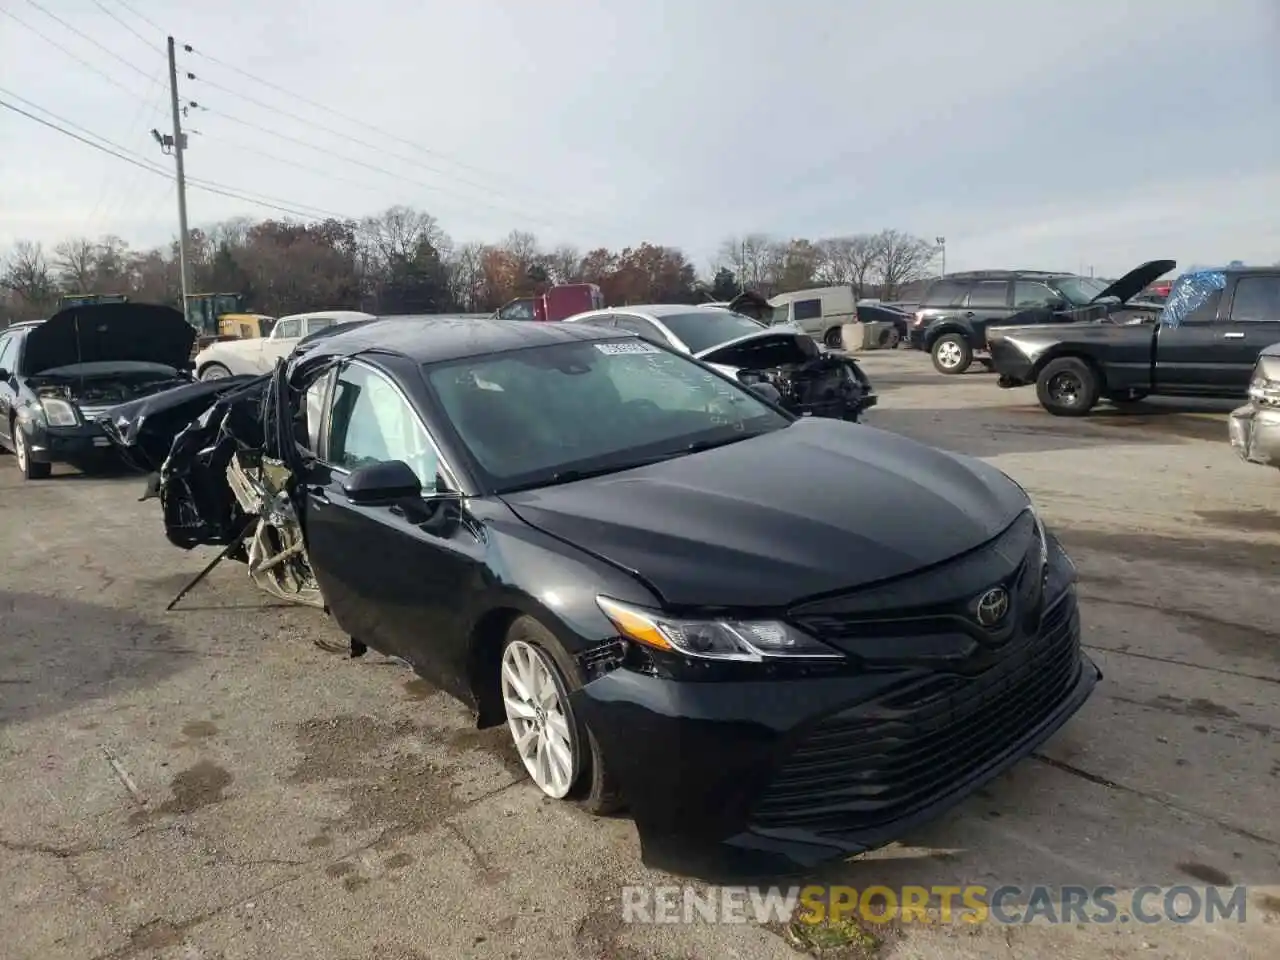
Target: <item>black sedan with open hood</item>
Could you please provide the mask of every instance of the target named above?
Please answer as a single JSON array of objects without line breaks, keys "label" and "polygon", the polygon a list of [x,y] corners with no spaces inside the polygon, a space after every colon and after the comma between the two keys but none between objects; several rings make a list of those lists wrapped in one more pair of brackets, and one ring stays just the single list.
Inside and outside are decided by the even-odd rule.
[{"label": "black sedan with open hood", "polygon": [[97,419],[107,408],[189,382],[189,361],[196,334],[180,311],[163,305],[120,302],[72,306],[41,322],[20,324],[0,332],[0,447],[13,451],[22,474],[29,479],[48,477],[53,462],[67,462],[86,467],[112,448]]},{"label": "black sedan with open hood", "polygon": [[[994,467],[851,422],[792,416],[753,390],[672,348],[590,325],[466,321],[376,321],[305,344],[271,374],[225,393],[176,439],[158,480],[168,531],[174,543],[236,543],[260,509],[302,534],[291,550],[359,656],[368,646],[402,658],[420,674],[475,708],[479,725],[505,725],[534,786],[551,798],[576,800],[593,813],[628,806],[650,862],[701,873],[775,871],[875,847],[944,810],[1040,745],[1083,704],[1100,675],[1081,648],[1074,567],[1018,485]],[[260,549],[257,571],[276,568]]]}]

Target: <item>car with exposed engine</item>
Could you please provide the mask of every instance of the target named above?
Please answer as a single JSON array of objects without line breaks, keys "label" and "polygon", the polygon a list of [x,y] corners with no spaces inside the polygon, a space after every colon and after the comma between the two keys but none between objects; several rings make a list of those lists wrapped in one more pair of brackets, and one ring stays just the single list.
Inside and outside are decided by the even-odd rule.
[{"label": "car with exposed engine", "polygon": [[1145,287],[1177,266],[1174,260],[1148,261],[1113,282],[1059,272],[1020,270],[987,270],[947,274],[931,284],[915,311],[907,336],[911,347],[930,353],[935,369],[946,375],[964,374],[976,360],[990,368],[988,328],[1004,325],[1053,324],[1083,322],[1111,316],[1120,322],[1156,315],[1160,305],[1138,297]]},{"label": "car with exposed engine", "polygon": [[191,382],[190,357],[196,334],[180,311],[163,305],[118,301],[77,303],[44,320],[15,324],[0,331],[0,450],[10,450],[23,477],[32,481],[49,477],[54,463],[67,463],[82,469],[94,469],[112,454],[113,446],[97,419],[108,408]]},{"label": "car with exposed engine", "polygon": [[1248,403],[1232,411],[1229,420],[1229,438],[1233,448],[1244,461],[1280,468],[1280,341],[1263,349],[1258,357],[1248,387]]},{"label": "car with exposed engine", "polygon": [[659,304],[609,308],[579,314],[563,322],[583,323],[632,334],[683,353],[748,386],[767,385],[777,392],[777,402],[794,414],[836,418],[856,421],[878,401],[870,380],[853,357],[822,351],[814,339],[797,327],[785,324],[769,325],[725,307],[706,305]]},{"label": "car with exposed engine", "polygon": [[1092,322],[999,327],[990,333],[991,357],[1002,388],[1034,385],[1039,403],[1050,413],[1061,416],[1087,416],[1101,400],[1123,406],[1154,396],[1233,399],[1246,397],[1261,351],[1280,340],[1280,268],[1227,267],[1192,271],[1177,277],[1160,312],[1122,322],[1115,314]]},{"label": "car with exposed engine", "polygon": [[261,375],[273,369],[277,361],[286,358],[302,339],[334,325],[373,319],[374,315],[358,311],[335,310],[296,314],[279,318],[265,337],[220,340],[208,345],[195,356],[195,370],[200,380],[211,380],[240,375]]},{"label": "car with exposed engine", "polygon": [[737,380],[670,346],[592,323],[372,321],[306,343],[272,373],[223,392],[175,437],[156,486],[169,539],[235,550],[264,525],[276,528],[250,572],[277,571],[274,549],[312,578],[300,587],[350,638],[350,654],[384,651],[474,709],[478,726],[503,726],[535,789],[599,813],[626,807],[636,822],[647,862],[676,869],[795,869],[881,845],[945,810],[1038,748],[1082,706],[1101,675],[1082,647],[1074,567],[1020,485],[992,465],[837,418],[794,417]]}]

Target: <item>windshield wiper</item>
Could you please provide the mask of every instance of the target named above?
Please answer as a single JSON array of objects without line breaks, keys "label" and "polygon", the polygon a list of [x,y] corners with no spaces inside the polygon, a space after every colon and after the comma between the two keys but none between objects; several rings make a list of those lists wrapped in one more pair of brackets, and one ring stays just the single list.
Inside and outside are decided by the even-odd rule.
[{"label": "windshield wiper", "polygon": [[744,431],[731,436],[714,440],[701,440],[695,441],[680,449],[676,455],[700,452],[758,437],[770,431],[756,431],[748,432]]}]

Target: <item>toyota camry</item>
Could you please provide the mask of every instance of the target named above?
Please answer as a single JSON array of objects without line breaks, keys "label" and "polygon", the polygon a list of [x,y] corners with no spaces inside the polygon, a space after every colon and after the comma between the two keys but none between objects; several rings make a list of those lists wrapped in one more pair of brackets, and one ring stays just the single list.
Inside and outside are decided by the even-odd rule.
[{"label": "toyota camry", "polygon": [[[705,849],[769,869],[813,863],[883,844],[948,807],[1040,745],[1083,704],[1100,674],[1081,649],[1074,567],[1017,483],[988,464],[843,420],[794,417],[753,390],[669,347],[585,324],[377,320],[305,344],[275,373],[234,390],[178,437],[159,482],[173,541],[231,543],[254,499],[210,501],[207,491],[237,470],[271,472],[282,495],[267,513],[295,518],[323,604],[360,653],[370,647],[405,659],[422,675],[475,708],[480,726],[504,725],[535,788],[598,813],[629,807],[647,851]],[[249,429],[236,408],[266,418]]]}]

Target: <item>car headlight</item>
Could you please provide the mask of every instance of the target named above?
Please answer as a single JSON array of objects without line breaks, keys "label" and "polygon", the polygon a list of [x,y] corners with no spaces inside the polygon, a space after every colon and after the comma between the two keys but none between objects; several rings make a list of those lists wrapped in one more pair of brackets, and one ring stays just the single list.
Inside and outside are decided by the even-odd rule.
[{"label": "car headlight", "polygon": [[1037,537],[1039,541],[1040,561],[1040,567],[1043,571],[1047,566],[1049,558],[1049,554],[1048,537],[1046,529],[1042,521],[1034,507],[1029,507],[1028,511],[1034,520]]},{"label": "car headlight", "polygon": [[1248,389],[1248,394],[1251,399],[1265,405],[1280,405],[1280,381],[1269,379],[1260,371],[1253,376]]},{"label": "car headlight", "polygon": [[775,620],[686,619],[631,605],[602,596],[597,598],[597,605],[624,638],[655,649],[687,656],[709,659],[758,662],[771,659],[790,658],[843,658],[843,654],[784,622]]},{"label": "car headlight", "polygon": [[37,405],[34,405],[33,412],[38,418],[42,415],[48,425],[56,427],[74,427],[80,422],[74,406],[68,401],[50,397],[42,397]]}]

